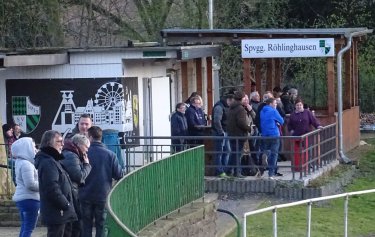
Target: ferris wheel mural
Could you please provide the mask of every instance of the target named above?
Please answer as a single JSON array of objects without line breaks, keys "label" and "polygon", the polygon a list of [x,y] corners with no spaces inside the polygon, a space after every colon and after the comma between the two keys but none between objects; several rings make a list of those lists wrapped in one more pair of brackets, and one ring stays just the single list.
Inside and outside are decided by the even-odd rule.
[{"label": "ferris wheel mural", "polygon": [[[134,97],[137,97],[137,88],[132,88],[132,85],[126,85],[127,80],[124,80],[123,83],[113,82],[108,82],[101,84],[94,95],[94,98],[89,98],[86,103],[86,106],[76,106],[74,99],[75,90],[61,90],[62,101],[56,114],[51,128],[62,133],[69,133],[74,127],[78,121],[79,117],[83,114],[90,114],[94,124],[104,129],[113,129],[124,132],[128,135],[137,135],[134,130],[134,129],[138,130],[138,124],[134,124],[134,122],[138,123],[138,119],[134,120],[134,116],[138,117],[138,110],[135,115],[133,111],[134,103]],[[136,94],[132,96],[132,90],[136,89]]]},{"label": "ferris wheel mural", "polygon": [[99,106],[104,107],[105,111],[113,107],[119,103],[123,103],[124,101],[124,94],[123,85],[119,83],[115,82],[110,82],[103,85],[98,89],[96,95],[95,93],[95,98],[94,102],[96,106]]}]

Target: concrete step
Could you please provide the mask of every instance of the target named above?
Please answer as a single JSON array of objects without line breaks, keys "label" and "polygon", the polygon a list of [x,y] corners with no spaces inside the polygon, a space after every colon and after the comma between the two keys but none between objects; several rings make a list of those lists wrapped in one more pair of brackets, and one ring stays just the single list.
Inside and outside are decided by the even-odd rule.
[{"label": "concrete step", "polygon": [[[18,210],[15,203],[11,200],[0,200],[0,227],[20,227],[21,223]],[[41,223],[40,218],[39,216],[37,226],[42,226]]]},{"label": "concrete step", "polygon": [[1,200],[0,203],[0,227],[17,227],[21,225],[18,210],[15,203],[11,200]]},{"label": "concrete step", "polygon": [[214,192],[215,193],[239,193],[237,194],[246,193],[275,193],[276,182],[275,180],[267,179],[253,179],[245,178],[241,179],[235,178],[231,179],[227,178],[205,177],[205,191],[210,193]]},{"label": "concrete step", "polygon": [[355,175],[356,170],[355,166],[351,166],[347,171],[341,174],[340,178],[333,179],[329,182],[319,187],[310,187],[309,182],[325,174],[330,170],[337,166],[338,162],[337,163],[322,168],[314,173],[305,176],[301,179],[295,179],[288,170],[284,168],[279,168],[280,172],[284,175],[275,179],[269,179],[267,175],[263,175],[263,177],[248,176],[243,178],[224,178],[209,176],[205,176],[205,192],[210,193],[220,193],[249,194],[261,193],[274,195],[275,197],[284,199],[297,200],[307,199],[329,195],[335,194],[341,190],[343,186],[345,186],[350,183]]}]

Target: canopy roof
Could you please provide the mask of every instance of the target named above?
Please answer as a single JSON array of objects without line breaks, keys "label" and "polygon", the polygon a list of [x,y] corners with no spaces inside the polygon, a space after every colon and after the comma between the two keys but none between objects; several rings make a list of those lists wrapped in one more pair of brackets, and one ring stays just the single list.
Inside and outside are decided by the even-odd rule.
[{"label": "canopy roof", "polygon": [[223,43],[229,43],[244,38],[301,38],[310,37],[314,38],[323,37],[331,37],[338,38],[347,37],[352,34],[355,37],[360,37],[373,32],[373,30],[365,27],[361,28],[318,28],[296,29],[211,29],[162,29],[161,34],[165,43],[169,44],[185,42],[192,43],[207,43],[211,42],[216,43],[220,42]]}]

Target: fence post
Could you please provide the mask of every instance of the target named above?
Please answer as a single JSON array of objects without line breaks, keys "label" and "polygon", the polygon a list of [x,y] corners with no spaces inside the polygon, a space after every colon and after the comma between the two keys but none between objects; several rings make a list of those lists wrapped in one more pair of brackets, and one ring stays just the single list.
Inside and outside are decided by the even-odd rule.
[{"label": "fence post", "polygon": [[273,210],[273,233],[274,231],[273,236],[276,237],[277,237],[277,210],[275,207]]},{"label": "fence post", "polygon": [[346,195],[344,205],[344,237],[347,237],[348,235],[348,209],[349,195]]},{"label": "fence post", "polygon": [[312,203],[311,201],[306,205],[308,205],[307,208],[307,222],[308,220],[307,227],[307,237],[310,237],[311,235],[311,211]]}]

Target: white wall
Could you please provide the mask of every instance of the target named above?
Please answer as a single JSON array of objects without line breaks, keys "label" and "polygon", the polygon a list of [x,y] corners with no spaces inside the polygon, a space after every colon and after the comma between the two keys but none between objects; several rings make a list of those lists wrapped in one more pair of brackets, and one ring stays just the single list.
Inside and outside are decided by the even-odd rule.
[{"label": "white wall", "polygon": [[123,76],[122,65],[122,57],[123,53],[111,53],[113,54],[105,53],[104,54],[98,53],[87,53],[83,54],[77,53],[72,53],[70,56],[70,64],[47,66],[17,67],[6,68],[5,70],[0,71],[0,108],[1,118],[4,123],[6,120],[6,96],[5,80],[23,79],[55,79],[78,78],[106,78],[121,77]]},{"label": "white wall", "polygon": [[[143,121],[143,91],[142,78],[165,77],[167,68],[173,67],[174,60],[166,59],[161,61],[150,59],[125,59],[134,57],[136,52],[131,52],[127,54],[124,50],[123,52],[78,52],[70,53],[70,63],[62,65],[48,66],[18,67],[7,68],[0,71],[0,110],[2,122],[6,121],[6,92],[5,81],[19,79],[56,79],[79,78],[93,78],[134,77],[138,77],[139,101],[139,121]],[[143,135],[143,125],[140,123],[140,135]],[[169,121],[165,121],[167,122],[169,126]]]},{"label": "white wall", "polygon": [[[158,62],[154,62],[154,60],[124,60],[124,69],[123,67],[125,77],[138,77],[138,86],[140,98],[139,99],[139,121],[144,121],[144,107],[143,109],[144,101],[144,97],[142,96],[145,92],[143,90],[143,78],[158,78],[165,77],[167,68],[171,68],[173,67],[172,63],[175,61],[171,60],[169,61],[165,61],[162,63]],[[169,128],[170,124],[169,120],[167,120],[162,124],[157,124],[154,126],[160,126]],[[140,134],[143,135],[144,133],[144,128],[143,123],[140,123]],[[165,88],[165,92],[169,94],[169,88]],[[159,100],[156,97],[155,100]],[[161,89],[163,88],[158,88]],[[170,136],[170,131],[169,134]]]}]

